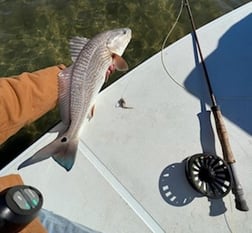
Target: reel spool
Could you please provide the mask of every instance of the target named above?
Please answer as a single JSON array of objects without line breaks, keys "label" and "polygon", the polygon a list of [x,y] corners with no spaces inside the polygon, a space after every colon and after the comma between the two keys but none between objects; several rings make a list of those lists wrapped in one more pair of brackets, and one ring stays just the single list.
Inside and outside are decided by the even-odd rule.
[{"label": "reel spool", "polygon": [[228,194],[232,187],[231,180],[231,173],[228,166],[226,162],[220,158],[218,156],[204,153],[205,154],[196,154],[186,159],[186,165],[185,169],[187,178],[194,189],[204,195],[210,198],[214,199],[218,199],[223,197]]}]

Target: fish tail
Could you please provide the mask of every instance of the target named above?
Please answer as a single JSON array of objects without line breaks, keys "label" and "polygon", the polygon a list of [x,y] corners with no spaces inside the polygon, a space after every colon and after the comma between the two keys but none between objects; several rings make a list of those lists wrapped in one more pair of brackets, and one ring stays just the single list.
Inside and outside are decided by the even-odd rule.
[{"label": "fish tail", "polygon": [[[64,144],[60,143],[62,144],[60,150],[52,156],[55,161],[60,165],[66,169],[67,171],[71,170],[72,167],[75,161],[77,149],[78,147],[78,140],[76,139],[74,139],[67,142],[64,142]],[[66,137],[62,137],[63,139]]]},{"label": "fish tail", "polygon": [[19,165],[18,169],[25,167],[38,162],[42,161],[51,157],[60,165],[66,169],[68,171],[71,169],[75,161],[76,153],[78,144],[78,140],[74,139],[75,140],[68,140],[66,136],[62,136],[62,137],[56,139],[52,142],[43,148],[41,149],[31,157]]}]

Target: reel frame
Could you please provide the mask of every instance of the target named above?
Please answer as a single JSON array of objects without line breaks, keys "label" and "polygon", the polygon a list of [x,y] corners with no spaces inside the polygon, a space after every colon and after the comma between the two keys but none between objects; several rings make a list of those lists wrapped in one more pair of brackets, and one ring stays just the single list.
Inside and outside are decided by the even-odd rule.
[{"label": "reel frame", "polygon": [[205,153],[199,153],[201,154],[196,154],[190,157],[186,158],[185,163],[185,170],[186,176],[189,182],[194,189],[205,196],[212,199],[218,199],[222,198],[228,194],[232,188],[232,174],[228,165],[225,161],[216,155]]}]

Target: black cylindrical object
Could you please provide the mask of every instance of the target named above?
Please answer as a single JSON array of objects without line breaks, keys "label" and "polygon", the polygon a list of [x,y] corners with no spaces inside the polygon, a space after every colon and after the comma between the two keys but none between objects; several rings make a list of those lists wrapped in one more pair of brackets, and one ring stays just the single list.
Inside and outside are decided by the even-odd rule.
[{"label": "black cylindrical object", "polygon": [[8,188],[0,192],[0,232],[9,233],[17,233],[23,229],[27,225],[36,217],[37,217],[38,213],[42,206],[43,202],[43,198],[41,193],[35,188],[30,186],[24,185],[20,185]]}]

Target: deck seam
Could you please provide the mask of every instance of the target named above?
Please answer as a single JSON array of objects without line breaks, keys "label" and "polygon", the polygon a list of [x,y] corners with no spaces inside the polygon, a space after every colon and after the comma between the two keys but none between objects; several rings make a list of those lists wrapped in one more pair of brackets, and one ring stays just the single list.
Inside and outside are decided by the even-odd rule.
[{"label": "deck seam", "polygon": [[120,196],[131,208],[136,214],[146,225],[152,232],[157,233],[165,233],[165,232],[160,225],[151,215],[134,197],[129,191],[116,177],[105,165],[96,155],[88,145],[82,140],[80,140],[79,149],[81,152],[97,170],[111,186]]}]

